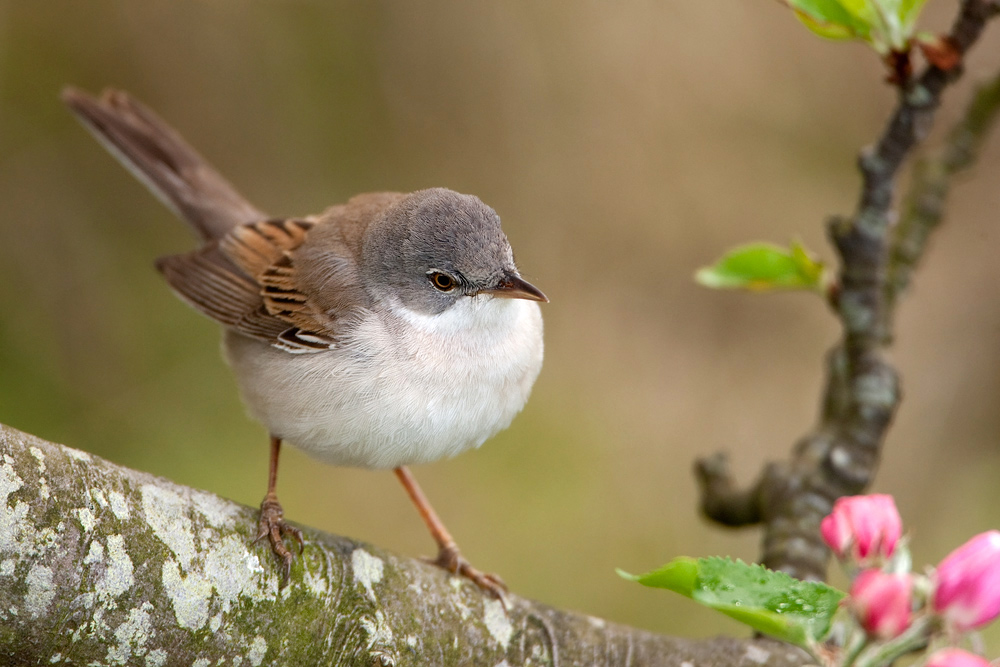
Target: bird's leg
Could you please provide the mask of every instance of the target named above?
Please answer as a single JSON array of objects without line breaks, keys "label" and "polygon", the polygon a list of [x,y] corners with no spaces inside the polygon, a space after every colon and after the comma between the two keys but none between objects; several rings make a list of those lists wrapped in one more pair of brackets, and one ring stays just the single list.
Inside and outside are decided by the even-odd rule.
[{"label": "bird's leg", "polygon": [[462,556],[454,540],[432,507],[409,470],[404,465],[393,470],[403,485],[424,521],[439,548],[438,556],[432,563],[449,571],[469,579],[493,597],[506,604],[504,594],[508,588],[498,576],[491,574],[485,574],[474,568]]},{"label": "bird's leg", "polygon": [[276,485],[278,465],[281,443],[281,439],[271,435],[270,442],[270,459],[268,485],[267,492],[260,506],[259,530],[255,542],[268,537],[273,552],[282,560],[283,568],[282,588],[287,583],[294,557],[283,541],[283,536],[290,535],[298,542],[300,556],[304,547],[302,534],[299,529],[286,523],[283,518],[283,511],[276,494]]}]

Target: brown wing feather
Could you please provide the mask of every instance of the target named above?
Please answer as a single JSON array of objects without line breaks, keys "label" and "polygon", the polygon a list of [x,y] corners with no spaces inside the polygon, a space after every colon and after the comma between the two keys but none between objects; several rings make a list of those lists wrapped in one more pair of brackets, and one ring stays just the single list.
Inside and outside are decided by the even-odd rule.
[{"label": "brown wing feather", "polygon": [[232,266],[213,244],[191,252],[160,258],[156,265],[175,292],[196,309],[223,324],[250,336],[272,342],[281,335],[288,325],[268,313],[264,307],[256,284]]},{"label": "brown wing feather", "polygon": [[233,266],[216,246],[207,246],[198,250],[183,254],[164,257],[157,260],[157,266],[176,293],[199,311],[226,326],[246,335],[257,338],[292,352],[311,352],[329,349],[333,342],[332,337],[312,331],[316,324],[312,319],[298,318],[305,326],[298,326],[286,317],[280,317],[268,311],[259,285]]},{"label": "brown wing feather", "polygon": [[160,258],[157,266],[173,289],[187,302],[206,315],[235,330],[293,352],[308,352],[329,349],[333,342],[332,323],[296,287],[296,273],[291,253],[301,245],[313,223],[308,220],[270,220],[238,226],[221,239],[192,252]]},{"label": "brown wing feather", "polygon": [[238,273],[227,269],[219,260],[217,248],[205,247],[192,252],[160,258],[157,262],[157,267],[164,275],[168,283],[183,297],[198,309],[224,324],[234,326],[245,312],[253,309],[260,301],[253,282]]},{"label": "brown wing feather", "polygon": [[383,208],[398,201],[403,195],[395,193],[374,193],[355,197],[346,204],[334,206],[316,219],[273,219],[236,226],[226,235],[193,252],[163,258],[157,264],[173,289],[198,310],[229,327],[292,352],[312,352],[331,348],[344,320],[354,317],[359,310],[370,306],[368,292],[361,286],[358,272],[364,230]]},{"label": "brown wing feather", "polygon": [[[327,347],[333,343],[333,333],[329,319],[317,305],[301,291],[292,253],[301,246],[314,223],[307,220],[290,219],[262,221],[238,227],[220,241],[220,250],[241,270],[253,278],[258,288],[261,301],[267,313],[296,329],[294,339],[308,340],[310,348],[319,345]],[[282,340],[287,342],[288,335]]]},{"label": "brown wing feather", "polygon": [[292,251],[299,247],[305,239],[307,233],[313,226],[313,222],[297,219],[274,219],[242,225],[235,228],[220,241],[220,248],[224,254],[249,275],[255,277],[262,275],[268,268]]}]

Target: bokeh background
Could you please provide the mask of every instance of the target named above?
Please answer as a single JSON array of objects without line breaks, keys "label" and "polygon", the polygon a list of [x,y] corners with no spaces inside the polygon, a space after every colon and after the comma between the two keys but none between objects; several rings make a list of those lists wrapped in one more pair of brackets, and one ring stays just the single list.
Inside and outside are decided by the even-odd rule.
[{"label": "bokeh background", "polygon": [[[81,129],[57,99],[63,85],[124,87],[159,111],[260,207],[274,214],[308,214],[364,191],[442,186],[477,194],[500,213],[525,275],[546,291],[546,364],[529,405],[512,426],[478,451],[414,470],[471,561],[532,598],[666,633],[703,636],[742,629],[675,596],[623,582],[613,568],[643,572],[677,555],[729,554],[751,560],[759,553],[757,531],[722,531],[698,518],[693,458],[726,448],[740,477],[750,481],[764,461],[782,457],[815,420],[823,353],[839,336],[835,319],[814,296],[716,293],[695,286],[691,274],[727,247],[753,239],[800,240],[832,261],[822,228],[828,214],[851,212],[857,195],[856,152],[877,135],[895,99],[874,56],[861,46],[822,42],[771,0],[588,2],[258,2],[1,0],[0,5],[0,422],[255,506],[266,484],[266,433],[244,415],[228,370],[220,360],[217,326],[178,302],[152,267],[153,258],[193,247],[189,232]],[[973,533],[1000,526],[1000,201],[1000,135],[956,191],[949,215],[901,312],[894,355],[906,389],[875,489],[894,494],[913,535],[916,562],[934,562]],[[391,473],[329,468],[286,450],[279,493],[291,519],[412,555],[432,553],[432,543]],[[943,126],[955,119],[973,84],[1000,68],[1000,26],[993,27],[939,116]],[[935,0],[923,24],[943,30],[958,3]],[[1000,649],[996,630],[987,637],[994,656]]]}]

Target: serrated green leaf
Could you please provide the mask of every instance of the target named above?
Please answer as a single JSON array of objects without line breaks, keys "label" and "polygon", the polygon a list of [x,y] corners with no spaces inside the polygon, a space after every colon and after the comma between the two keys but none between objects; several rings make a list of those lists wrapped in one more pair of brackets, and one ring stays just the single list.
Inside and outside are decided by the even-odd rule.
[{"label": "serrated green leaf", "polygon": [[620,574],[645,585],[672,590],[682,594],[748,625],[756,630],[800,646],[804,646],[822,640],[829,631],[834,616],[845,593],[821,583],[799,581],[786,574],[769,570],[761,566],[720,558],[678,558],[655,571],[639,576]]},{"label": "serrated green leaf", "polygon": [[760,565],[753,565],[721,558],[699,559],[698,581],[693,599],[717,609],[749,625],[757,630],[799,645],[806,641],[818,641],[827,635],[834,616],[845,593],[819,582],[803,582],[784,573],[769,570]]},{"label": "serrated green leaf", "polygon": [[823,264],[815,260],[797,242],[789,249],[766,243],[752,243],[732,249],[726,253],[714,265],[700,269],[695,274],[696,281],[704,286],[717,289],[740,289],[759,290],[792,289],[818,290],[822,287]]}]

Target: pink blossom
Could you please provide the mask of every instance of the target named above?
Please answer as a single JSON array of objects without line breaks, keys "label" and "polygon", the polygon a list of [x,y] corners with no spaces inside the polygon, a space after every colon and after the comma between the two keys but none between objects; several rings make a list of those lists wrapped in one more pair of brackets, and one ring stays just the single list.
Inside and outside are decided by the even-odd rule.
[{"label": "pink blossom", "polygon": [[898,636],[909,627],[911,620],[912,594],[912,580],[909,574],[890,574],[877,569],[869,569],[861,572],[855,579],[851,588],[849,602],[861,625],[870,636],[882,639],[891,639]]},{"label": "pink blossom", "polygon": [[891,495],[873,495],[842,497],[837,500],[830,515],[824,518],[820,528],[824,540],[839,559],[850,557],[860,561],[881,556],[886,558],[891,556],[902,533],[902,522]]},{"label": "pink blossom", "polygon": [[979,656],[957,648],[947,648],[935,652],[926,663],[925,667],[991,667],[991,663],[983,658]]},{"label": "pink blossom", "polygon": [[974,537],[946,557],[938,566],[933,576],[934,591],[933,598],[933,607],[951,627],[961,632],[981,627],[1000,615],[1000,531],[989,531]]}]

